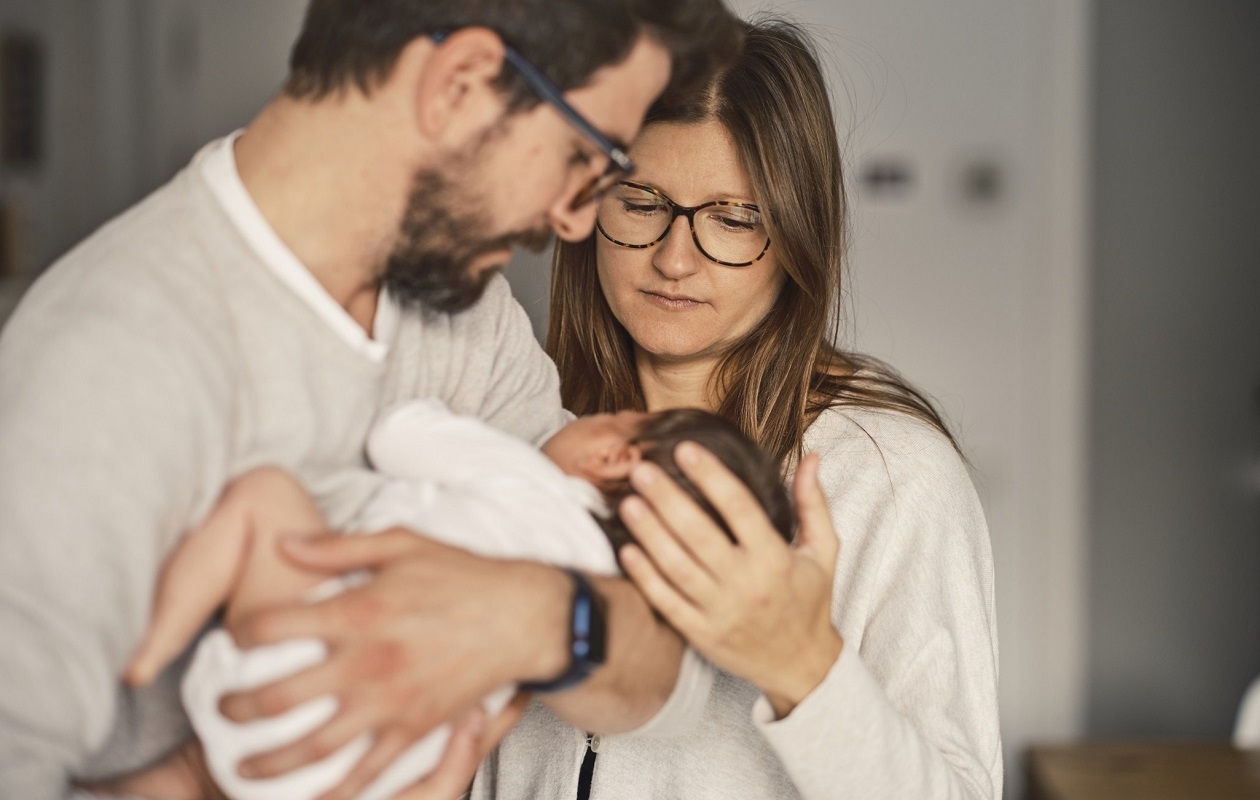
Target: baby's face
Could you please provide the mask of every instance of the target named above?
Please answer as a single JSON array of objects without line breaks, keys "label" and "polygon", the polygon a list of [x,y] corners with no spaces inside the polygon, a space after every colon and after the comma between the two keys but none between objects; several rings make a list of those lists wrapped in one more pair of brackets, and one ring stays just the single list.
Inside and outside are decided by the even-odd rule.
[{"label": "baby's face", "polygon": [[559,431],[543,445],[542,451],[566,473],[598,483],[610,477],[610,471],[620,472],[619,466],[637,460],[637,449],[629,443],[643,428],[650,415],[644,412],[625,411],[614,414],[600,414],[580,417]]}]

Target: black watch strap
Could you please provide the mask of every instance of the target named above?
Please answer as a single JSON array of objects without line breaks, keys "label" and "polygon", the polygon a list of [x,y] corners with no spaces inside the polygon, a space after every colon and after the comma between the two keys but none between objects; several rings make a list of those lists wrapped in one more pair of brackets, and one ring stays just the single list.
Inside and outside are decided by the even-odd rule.
[{"label": "black watch strap", "polygon": [[569,569],[567,573],[573,581],[574,593],[570,616],[570,632],[569,663],[566,671],[554,680],[521,684],[521,688],[533,692],[558,692],[575,686],[583,681],[605,661],[607,636],[606,625],[605,602],[580,572]]}]

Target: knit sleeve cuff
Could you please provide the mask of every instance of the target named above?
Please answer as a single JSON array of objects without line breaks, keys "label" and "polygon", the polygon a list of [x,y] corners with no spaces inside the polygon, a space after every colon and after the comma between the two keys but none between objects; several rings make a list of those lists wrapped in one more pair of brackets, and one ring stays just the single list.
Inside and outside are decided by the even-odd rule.
[{"label": "knit sleeve cuff", "polygon": [[890,713],[894,713],[883,692],[853,647],[846,645],[822,682],[785,717],[777,720],[769,703],[764,696],[757,698],[752,710],[753,723],[777,754],[806,796],[810,796],[803,787],[825,776],[813,774],[821,768],[832,770],[840,766],[834,762],[837,754],[846,754],[842,760],[861,760],[873,745],[869,740],[874,732],[881,730]]},{"label": "knit sleeve cuff", "polygon": [[794,732],[808,727],[810,719],[827,714],[834,706],[834,702],[853,689],[852,684],[860,682],[860,672],[864,672],[860,660],[852,654],[853,647],[846,645],[821,682],[783,719],[777,719],[770,703],[764,695],[757,697],[752,710],[753,723],[768,736],[790,736]]}]

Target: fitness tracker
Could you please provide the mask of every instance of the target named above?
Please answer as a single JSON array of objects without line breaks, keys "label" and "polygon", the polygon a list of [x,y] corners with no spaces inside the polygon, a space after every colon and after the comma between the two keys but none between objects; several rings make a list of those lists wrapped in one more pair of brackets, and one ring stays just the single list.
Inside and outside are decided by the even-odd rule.
[{"label": "fitness tracker", "polygon": [[522,684],[522,689],[545,693],[562,691],[580,684],[605,661],[607,633],[606,628],[606,605],[603,597],[599,595],[581,573],[571,569],[566,571],[575,585],[570,616],[570,634],[569,661],[566,671],[554,680]]}]

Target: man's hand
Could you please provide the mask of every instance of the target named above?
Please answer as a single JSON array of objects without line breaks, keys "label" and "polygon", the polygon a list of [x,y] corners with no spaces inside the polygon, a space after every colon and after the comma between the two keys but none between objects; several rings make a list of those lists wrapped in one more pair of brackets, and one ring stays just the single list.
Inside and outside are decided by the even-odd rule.
[{"label": "man's hand", "polygon": [[304,636],[323,639],[331,651],[324,662],[276,683],[223,699],[222,713],[239,723],[281,713],[317,696],[332,695],[338,699],[339,711],[333,719],[300,741],[242,763],[240,772],[247,777],[262,778],[277,775],[323,758],[367,731],[375,734],[375,742],[354,772],[356,778],[373,776],[414,740],[461,711],[476,706],[493,690],[514,682],[552,679],[565,669],[571,582],[560,570],[528,562],[486,559],[398,528],[374,535],[321,537],[285,542],[283,553],[302,568],[335,574],[366,568],[376,570],[372,581],[319,603],[267,610],[243,621],[236,635],[242,649]]},{"label": "man's hand", "polygon": [[[463,715],[454,722],[452,734],[442,759],[432,773],[419,782],[395,796],[393,800],[452,800],[466,791],[480,763],[520,719],[530,699],[529,694],[518,694],[495,718],[487,720],[480,707]],[[82,788],[96,793],[159,800],[229,800],[214,783],[205,764],[204,754],[199,741],[191,740],[159,763],[127,777],[106,783],[83,784]],[[369,773],[361,761],[343,783],[319,800],[347,800],[361,793],[384,765]]]},{"label": "man's hand", "polygon": [[[477,708],[454,720],[452,735],[439,765],[424,779],[395,796],[392,800],[451,800],[466,792],[480,763],[521,718],[531,696],[520,692],[494,719],[486,720],[483,710]],[[322,796],[318,800],[351,800],[369,786],[376,775],[391,759],[384,760],[375,770],[365,769],[368,759],[363,759],[339,787]]]}]

